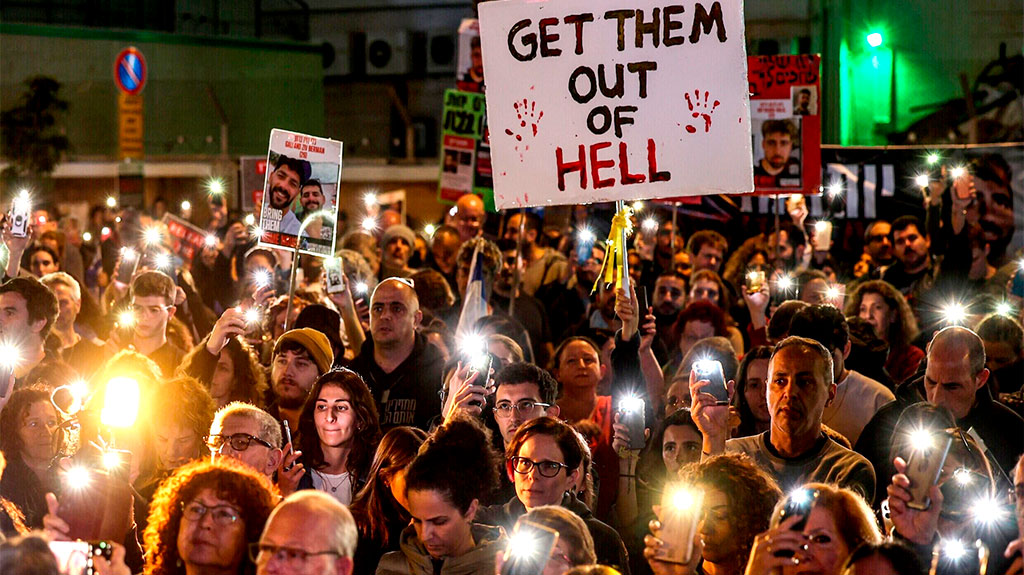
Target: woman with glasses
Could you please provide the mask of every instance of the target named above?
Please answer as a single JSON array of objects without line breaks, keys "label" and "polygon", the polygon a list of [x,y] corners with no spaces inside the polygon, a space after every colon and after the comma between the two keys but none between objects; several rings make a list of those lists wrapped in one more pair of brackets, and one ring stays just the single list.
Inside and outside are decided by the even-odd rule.
[{"label": "woman with glasses", "polygon": [[533,419],[520,425],[506,447],[506,472],[515,485],[516,496],[503,505],[495,505],[482,509],[478,516],[480,522],[503,527],[509,533],[518,519],[532,509],[553,504],[565,508],[582,518],[596,544],[598,562],[611,565],[628,574],[628,561],[625,547],[620,537],[611,527],[595,518],[589,508],[572,494],[580,474],[584,448],[583,441],[571,426],[555,418],[546,416]]},{"label": "woman with glasses", "polygon": [[345,505],[350,504],[354,495],[366,481],[374,451],[380,438],[380,425],[375,403],[368,388],[360,376],[349,369],[339,368],[327,372],[318,378],[307,397],[299,418],[299,443],[305,472],[299,480],[297,489],[313,488],[326,493]]},{"label": "woman with glasses", "polygon": [[49,391],[40,385],[14,391],[7,404],[0,412],[0,448],[8,464],[0,480],[0,496],[15,505],[24,515],[24,525],[30,528],[41,528],[47,509],[45,493],[57,490],[58,480],[52,464],[64,436],[59,428],[61,421],[57,411],[51,403]]},{"label": "woman with glasses", "polygon": [[401,532],[399,550],[385,554],[377,567],[376,575],[470,575],[495,575],[495,556],[505,547],[506,537],[500,528],[478,523],[477,515],[481,500],[496,482],[500,459],[491,446],[490,433],[477,419],[461,413],[437,429],[420,448],[405,475],[405,494],[412,523]]},{"label": "woman with glasses", "polygon": [[405,477],[407,468],[426,438],[426,433],[418,428],[404,426],[391,429],[382,437],[371,466],[366,485],[358,492],[349,508],[359,529],[359,539],[354,560],[354,573],[372,573],[384,552],[398,550],[401,533],[410,521],[405,494]]},{"label": "woman with glasses", "polygon": [[145,575],[200,575],[206,573],[236,573],[251,572],[252,566],[247,555],[248,544],[258,541],[266,521],[279,499],[278,491],[265,476],[245,465],[223,457],[215,462],[199,461],[182,466],[158,489],[151,504],[149,522],[144,534]]}]

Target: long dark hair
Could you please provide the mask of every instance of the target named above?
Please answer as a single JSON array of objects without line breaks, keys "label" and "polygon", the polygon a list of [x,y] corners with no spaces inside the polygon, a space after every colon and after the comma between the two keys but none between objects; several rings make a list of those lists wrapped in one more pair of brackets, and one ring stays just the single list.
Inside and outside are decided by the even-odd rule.
[{"label": "long dark hair", "polygon": [[390,483],[396,474],[406,468],[416,456],[427,435],[423,430],[412,427],[403,426],[390,429],[382,438],[375,453],[368,477],[368,481],[353,499],[350,509],[363,536],[385,548],[389,545],[389,532],[387,522],[388,511],[400,510],[390,490]]},{"label": "long dark hair", "polygon": [[[259,406],[265,405],[264,398],[268,386],[265,373],[259,363],[256,353],[250,345],[237,337],[230,337],[220,353],[227,354],[233,364],[234,376],[228,396],[224,405],[233,401],[240,401]],[[189,351],[183,359],[179,371],[185,375],[199,378],[199,372],[197,364],[197,355],[207,353],[206,344],[209,340],[209,335]],[[200,382],[210,391],[213,381],[204,381]]]},{"label": "long dark hair", "polygon": [[356,479],[365,477],[381,434],[379,419],[375,402],[369,389],[361,377],[353,371],[346,368],[335,368],[319,377],[308,394],[299,418],[299,435],[298,442],[308,468],[312,470],[320,469],[326,466],[320,441],[315,425],[314,414],[317,400],[324,386],[332,386],[341,388],[348,394],[355,417],[356,430],[347,462],[347,469],[353,479],[352,484],[357,484]]},{"label": "long dark hair", "polygon": [[483,500],[499,482],[500,456],[492,446],[490,432],[479,419],[460,413],[436,430],[421,447],[416,457],[409,466],[406,478],[406,491],[436,491],[464,515],[475,500]]},{"label": "long dark hair", "polygon": [[745,390],[749,366],[754,360],[771,359],[772,348],[768,346],[756,346],[747,352],[740,363],[735,379],[736,387],[733,402],[740,415],[740,424],[737,431],[737,437],[751,436],[756,434],[756,419],[745,397]]}]

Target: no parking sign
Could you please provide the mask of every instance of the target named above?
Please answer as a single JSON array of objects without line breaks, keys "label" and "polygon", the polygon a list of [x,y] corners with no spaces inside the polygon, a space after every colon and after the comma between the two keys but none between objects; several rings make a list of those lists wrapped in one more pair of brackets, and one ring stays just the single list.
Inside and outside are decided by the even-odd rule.
[{"label": "no parking sign", "polygon": [[117,86],[125,93],[129,95],[137,95],[143,90],[147,77],[147,69],[145,60],[141,52],[134,47],[128,47],[120,52],[115,60],[114,75]]}]

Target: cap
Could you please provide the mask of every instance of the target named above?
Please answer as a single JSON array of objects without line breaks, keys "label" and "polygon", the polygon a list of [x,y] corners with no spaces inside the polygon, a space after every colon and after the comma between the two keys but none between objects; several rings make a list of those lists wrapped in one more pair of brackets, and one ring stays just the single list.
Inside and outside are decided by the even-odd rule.
[{"label": "cap", "polygon": [[383,234],[381,245],[386,248],[389,242],[396,237],[404,239],[408,244],[411,247],[415,246],[415,234],[409,227],[400,224],[388,227]]},{"label": "cap", "polygon": [[294,342],[306,349],[312,359],[316,364],[320,373],[325,373],[331,369],[334,359],[332,347],[326,335],[312,328],[301,328],[290,330],[279,337],[274,346],[273,355],[277,354],[284,343],[289,342]]}]

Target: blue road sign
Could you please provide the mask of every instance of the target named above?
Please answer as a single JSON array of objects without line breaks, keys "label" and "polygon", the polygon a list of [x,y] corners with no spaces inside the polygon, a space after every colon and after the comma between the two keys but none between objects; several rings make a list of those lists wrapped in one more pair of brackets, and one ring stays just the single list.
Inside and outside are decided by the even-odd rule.
[{"label": "blue road sign", "polygon": [[120,52],[115,61],[114,77],[116,83],[121,90],[130,95],[135,95],[140,93],[144,87],[147,79],[147,69],[145,60],[141,52],[134,47],[128,47]]}]

